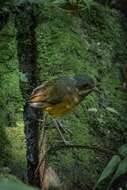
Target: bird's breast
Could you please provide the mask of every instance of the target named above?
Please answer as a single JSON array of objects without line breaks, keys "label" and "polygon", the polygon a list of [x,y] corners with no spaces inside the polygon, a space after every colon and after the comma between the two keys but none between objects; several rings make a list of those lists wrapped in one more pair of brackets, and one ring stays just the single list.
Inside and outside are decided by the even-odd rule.
[{"label": "bird's breast", "polygon": [[72,97],[69,97],[65,99],[60,103],[59,104],[51,105],[45,108],[43,111],[47,112],[54,117],[60,117],[69,112],[72,111],[75,106],[80,102],[78,97],[74,96],[75,97],[70,96]]}]

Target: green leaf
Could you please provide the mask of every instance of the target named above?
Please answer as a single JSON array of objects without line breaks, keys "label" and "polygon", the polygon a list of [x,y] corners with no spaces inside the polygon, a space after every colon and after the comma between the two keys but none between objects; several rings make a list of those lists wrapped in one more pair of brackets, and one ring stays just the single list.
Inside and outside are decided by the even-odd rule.
[{"label": "green leaf", "polygon": [[116,179],[127,172],[127,158],[125,158],[125,159],[121,161],[112,179],[110,183],[109,184],[108,188],[106,189],[110,189],[111,186],[115,179]]},{"label": "green leaf", "polygon": [[114,180],[127,172],[127,158],[125,158],[125,159],[121,161],[118,168],[115,173],[113,177],[113,181]]},{"label": "green leaf", "polygon": [[90,10],[92,3],[93,5],[94,0],[83,0],[83,1],[87,8],[90,14]]},{"label": "green leaf", "polygon": [[45,0],[15,0],[15,2],[17,5],[29,3],[32,4],[38,4],[45,3]]},{"label": "green leaf", "polygon": [[1,179],[0,182],[0,190],[38,190],[35,188],[33,188],[27,185],[26,185],[23,183],[17,180],[16,181],[12,180],[11,180],[4,178],[5,179]]},{"label": "green leaf", "polygon": [[69,0],[69,2],[71,5],[75,5],[78,4],[78,1],[76,0]]},{"label": "green leaf", "polygon": [[54,0],[53,3],[54,4],[59,5],[66,4],[68,2],[65,0]]},{"label": "green leaf", "polygon": [[95,114],[98,110],[95,108],[90,108],[89,107],[88,112],[95,112]]},{"label": "green leaf", "polygon": [[118,151],[120,155],[125,157],[126,155],[127,157],[127,144],[125,144],[121,146]]},{"label": "green leaf", "polygon": [[87,6],[89,7],[94,1],[95,0],[83,0],[83,1],[86,5]]},{"label": "green leaf", "polygon": [[119,113],[117,112],[118,111],[113,108],[111,107],[106,107],[106,110],[112,113],[119,115]]},{"label": "green leaf", "polygon": [[100,177],[95,185],[94,190],[98,185],[98,184],[108,177],[113,174],[114,170],[115,171],[121,160],[119,156],[118,155],[114,155],[105,168],[102,173]]}]

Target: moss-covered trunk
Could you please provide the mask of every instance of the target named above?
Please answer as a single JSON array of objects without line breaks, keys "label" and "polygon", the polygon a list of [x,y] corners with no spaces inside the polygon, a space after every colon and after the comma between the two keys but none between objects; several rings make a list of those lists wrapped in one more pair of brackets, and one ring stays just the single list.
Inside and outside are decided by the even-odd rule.
[{"label": "moss-covered trunk", "polygon": [[27,147],[27,172],[28,182],[33,185],[39,186],[40,184],[38,175],[35,176],[35,171],[37,167],[38,163],[38,149],[39,133],[38,135],[39,129],[39,123],[37,119],[38,117],[39,119],[39,114],[36,110],[36,112],[30,107],[29,106],[27,102],[30,94],[31,94],[33,88],[37,85],[38,77],[36,58],[37,54],[36,48],[35,29],[36,26],[35,19],[32,8],[30,5],[23,5],[18,8],[18,11],[16,15],[16,19],[17,39],[17,47],[18,53],[19,67],[21,74],[21,79],[20,86],[22,94],[23,97],[25,102],[24,109],[24,117],[25,131]]}]

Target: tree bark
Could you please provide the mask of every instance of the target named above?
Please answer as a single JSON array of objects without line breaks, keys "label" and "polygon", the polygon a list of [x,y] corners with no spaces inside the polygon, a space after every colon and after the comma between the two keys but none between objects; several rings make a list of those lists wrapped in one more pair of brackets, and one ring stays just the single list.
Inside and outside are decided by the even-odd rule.
[{"label": "tree bark", "polygon": [[37,86],[39,80],[38,78],[37,59],[36,61],[37,56],[36,41],[35,34],[36,22],[34,14],[32,8],[29,4],[23,4],[25,5],[20,5],[17,9],[17,11],[15,17],[15,24],[17,31],[17,50],[19,65],[19,69],[21,73],[22,79],[21,81],[20,79],[20,86],[23,98],[25,103],[24,108],[23,116],[24,116],[25,133],[26,137],[27,151],[27,179],[30,184],[40,187],[40,183],[39,174],[35,176],[35,171],[37,167],[39,159],[39,150],[38,146],[39,142],[39,123],[38,118],[39,120],[40,115],[39,111],[36,110],[31,108],[28,103],[29,97],[34,87]]}]

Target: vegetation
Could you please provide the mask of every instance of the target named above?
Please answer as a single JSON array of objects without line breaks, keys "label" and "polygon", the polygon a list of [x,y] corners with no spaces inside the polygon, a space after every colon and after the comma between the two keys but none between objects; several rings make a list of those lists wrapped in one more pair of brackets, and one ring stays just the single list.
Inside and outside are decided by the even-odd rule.
[{"label": "vegetation", "polygon": [[[124,18],[121,12],[108,6],[103,5],[91,0],[73,1],[59,0],[61,1],[44,1],[48,3],[42,1],[38,4],[31,1],[33,10],[36,17],[36,23],[37,65],[39,72],[37,76],[40,82],[63,75],[72,76],[86,73],[91,76],[99,87],[100,93],[98,96],[93,93],[88,96],[72,113],[65,115],[62,122],[71,130],[71,134],[65,134],[66,139],[71,141],[75,145],[86,145],[86,148],[63,148],[56,150],[49,151],[48,158],[48,165],[54,169],[58,175],[62,184],[62,188],[69,189],[100,189],[112,189],[116,190],[120,188],[126,190],[126,176],[124,175],[127,171],[126,154],[126,149],[127,122],[126,117],[127,109],[126,102],[127,94],[121,91],[114,89],[124,81],[123,76],[121,72],[123,65],[126,64],[127,54],[127,26]],[[0,181],[0,189],[8,189],[8,186],[12,183],[12,189],[19,189],[21,182],[8,182],[13,177],[9,174],[15,175],[22,180],[26,174],[26,151],[24,130],[23,113],[24,103],[21,90],[21,83],[25,85],[28,80],[27,76],[19,69],[17,51],[17,40],[15,24],[15,13],[9,15],[8,21],[4,25],[0,32],[0,88],[1,86],[0,100],[0,177],[3,181]],[[58,141],[60,139],[55,129],[47,131],[48,140],[48,144],[59,145]],[[53,128],[50,116],[48,119],[49,128]],[[7,5],[3,3],[4,10]],[[21,5],[25,1],[20,1]],[[23,41],[24,44],[29,42]],[[28,93],[25,97],[29,97]],[[6,185],[5,180],[8,180]]]},{"label": "vegetation", "polygon": [[30,187],[24,184],[17,180],[10,180],[10,181],[5,178],[4,178],[0,180],[0,189],[8,190],[12,189],[16,190],[14,189],[19,190],[21,189],[21,186],[23,190],[37,190],[37,189]]}]

